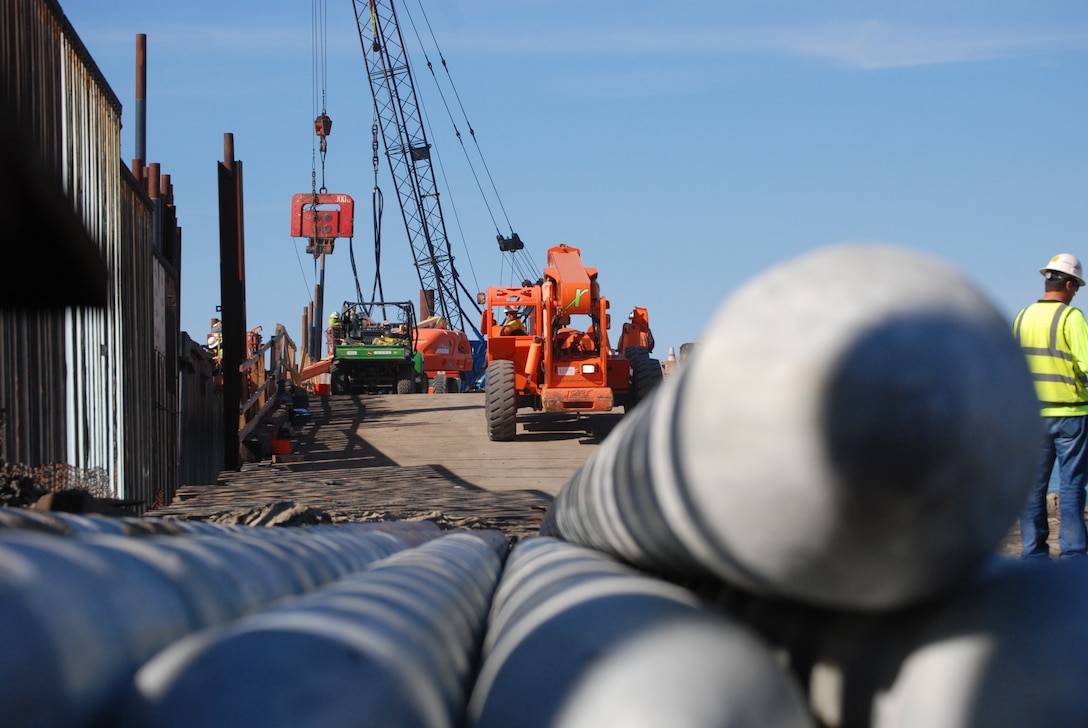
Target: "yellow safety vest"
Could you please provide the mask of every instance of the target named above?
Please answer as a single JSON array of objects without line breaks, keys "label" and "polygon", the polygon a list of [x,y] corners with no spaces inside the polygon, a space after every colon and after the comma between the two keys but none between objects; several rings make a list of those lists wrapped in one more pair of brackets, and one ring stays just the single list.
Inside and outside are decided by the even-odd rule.
[{"label": "yellow safety vest", "polygon": [[1084,319],[1079,310],[1058,301],[1040,301],[1020,311],[1014,320],[1013,331],[1025,354],[1044,416],[1074,416],[1088,414],[1088,376],[1076,369],[1073,353],[1066,335],[1066,323],[1074,311],[1083,324]]}]

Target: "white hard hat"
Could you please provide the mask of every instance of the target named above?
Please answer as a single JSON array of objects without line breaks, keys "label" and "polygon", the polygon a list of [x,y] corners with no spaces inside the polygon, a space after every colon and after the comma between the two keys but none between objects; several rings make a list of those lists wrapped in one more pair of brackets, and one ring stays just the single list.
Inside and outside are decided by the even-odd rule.
[{"label": "white hard hat", "polygon": [[1049,278],[1048,273],[1052,271],[1061,273],[1074,278],[1079,285],[1084,286],[1085,282],[1083,278],[1081,263],[1077,257],[1071,254],[1065,253],[1061,253],[1050,259],[1046,266],[1040,269],[1040,273]]}]

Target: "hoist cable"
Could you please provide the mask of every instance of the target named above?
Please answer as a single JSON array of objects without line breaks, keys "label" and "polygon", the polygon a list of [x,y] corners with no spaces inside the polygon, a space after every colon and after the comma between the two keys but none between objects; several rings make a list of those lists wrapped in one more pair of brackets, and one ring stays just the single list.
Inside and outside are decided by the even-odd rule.
[{"label": "hoist cable", "polygon": [[[449,202],[449,208],[452,212],[471,275],[477,288],[479,287],[476,277],[470,250],[461,227],[455,199],[445,171],[441,153],[437,147],[432,147],[432,155],[438,174],[441,179],[446,190],[446,196]],[[426,127],[431,139],[435,138],[425,107],[420,103],[421,118]],[[451,259],[451,267],[454,264]]]},{"label": "hoist cable", "polygon": [[[477,169],[468,150],[443,88],[435,72],[433,64],[411,13],[406,11],[408,19],[449,119],[455,135],[461,147],[470,171],[498,237],[502,238],[502,233],[496,220],[494,212]],[[458,107],[475,145],[477,154],[499,209],[512,236],[514,232],[507,213],[474,129],[466,111],[447,63],[424,8],[417,0],[418,5],[432,43],[438,54],[452,92]],[[510,251],[511,278],[517,276],[518,280],[511,282],[519,284],[525,280],[532,280],[537,272],[531,261],[531,255],[524,249]],[[500,265],[500,269],[505,268],[505,255]]]},{"label": "hoist cable", "polygon": [[[454,131],[455,136],[460,144],[470,171],[474,179],[484,204],[495,228],[497,233],[502,234],[487,196],[468,151],[464,144],[463,138],[441,85],[438,80],[426,48],[410,13],[406,11],[405,14],[408,18],[410,24],[433,80],[438,93]],[[470,125],[470,132],[474,135]]]},{"label": "hoist cable", "polygon": [[[512,233],[513,229],[483,152],[475,135],[475,131],[465,109],[443,53],[421,2],[417,0],[423,19],[446,74],[451,89],[474,143],[498,205],[506,222],[508,228]],[[428,68],[435,74],[428,58]],[[445,104],[445,98],[443,94],[443,101]],[[460,141],[460,133],[457,137]]]},{"label": "hoist cable", "polygon": [[299,254],[299,250],[297,245],[292,245],[299,265],[300,273],[303,279],[305,294],[308,299],[311,294],[311,286],[309,280],[306,276],[305,270],[302,261],[301,257]]},{"label": "hoist cable", "polygon": [[349,240],[349,256],[354,279],[357,300],[362,300],[362,296],[353,248],[353,236]]},{"label": "hoist cable", "polygon": [[381,228],[384,203],[383,196],[379,184],[380,159],[379,152],[379,121],[376,115],[372,122],[372,164],[374,175],[374,184],[372,192],[372,220],[375,260],[375,267],[374,278],[370,300],[384,300],[384,293],[381,278]]},{"label": "hoist cable", "polygon": [[375,186],[373,193],[373,217],[375,260],[375,270],[374,283],[372,289],[371,300],[384,300],[384,294],[380,272],[381,266],[381,226],[383,206],[383,196],[379,187]]}]

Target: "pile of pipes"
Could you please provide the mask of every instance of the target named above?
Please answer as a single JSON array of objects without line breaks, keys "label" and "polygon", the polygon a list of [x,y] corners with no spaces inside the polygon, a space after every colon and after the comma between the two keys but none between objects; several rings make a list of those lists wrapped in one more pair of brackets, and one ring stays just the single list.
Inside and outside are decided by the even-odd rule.
[{"label": "pile of pipes", "polygon": [[[715,715],[716,723],[695,719],[682,725],[969,726],[1075,726],[1088,722],[1088,571],[1082,563],[1028,563],[996,557],[996,547],[1017,519],[1038,466],[1041,423],[1026,361],[1006,322],[968,282],[940,262],[893,246],[856,244],[823,249],[771,269],[742,287],[720,309],[691,359],[646,402],[624,419],[558,496],[542,530],[688,586],[764,642],[788,669],[807,707],[776,723],[748,719],[766,694],[781,690],[770,676],[740,692],[748,695]],[[701,686],[680,670],[647,681],[646,699],[665,689],[701,691]],[[721,657],[698,651],[687,654],[694,671]],[[733,671],[743,673],[749,657],[739,649]],[[616,671],[639,671],[633,659],[616,665]],[[621,679],[618,674],[594,678],[611,687]]]},{"label": "pile of pipes", "polygon": [[107,519],[0,509],[0,696],[5,725],[559,726],[760,726],[1073,726],[1088,717],[1088,572],[1081,564],[1031,564],[997,558],[994,550],[1019,513],[1038,458],[1039,412],[1023,356],[1002,317],[963,278],[937,261],[888,245],[847,245],[821,250],[767,271],[726,300],[690,358],[616,428],[558,495],[539,537],[523,540],[507,555],[506,539],[493,531],[441,531],[429,523],[362,524],[272,529],[135,518]]}]

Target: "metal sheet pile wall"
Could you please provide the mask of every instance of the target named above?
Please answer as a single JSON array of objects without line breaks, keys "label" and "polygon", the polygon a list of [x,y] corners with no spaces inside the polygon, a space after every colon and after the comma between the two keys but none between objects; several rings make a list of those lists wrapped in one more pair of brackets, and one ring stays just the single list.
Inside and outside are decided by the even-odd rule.
[{"label": "metal sheet pile wall", "polygon": [[[160,197],[157,164],[153,184],[129,174],[120,159],[121,105],[55,0],[5,1],[0,4],[0,32],[6,60],[0,67],[0,94],[33,167],[58,194],[54,203],[57,214],[75,212],[108,269],[108,298],[104,308],[68,305],[62,290],[46,306],[0,306],[0,407],[6,426],[0,430],[0,457],[30,467],[50,467],[70,474],[70,480],[52,486],[88,486],[94,493],[150,503],[157,494],[168,499],[177,487],[178,429],[177,353],[180,234],[169,198]],[[40,254],[58,241],[40,240],[35,254],[41,271],[58,264]],[[5,246],[8,263],[16,252]]]},{"label": "metal sheet pile wall", "polygon": [[[155,229],[167,200],[162,197],[148,198],[143,182],[126,171],[122,176],[122,252],[124,264],[120,270],[122,341],[119,365],[124,373],[122,394],[125,415],[122,434],[124,446],[125,498],[149,504],[155,502],[168,503],[177,487],[178,434],[177,295],[170,301],[163,281],[174,281],[173,291],[177,290],[175,268],[158,253],[163,238],[176,234],[176,230]],[[158,176],[157,165],[151,165],[149,173]]]},{"label": "metal sheet pile wall", "polygon": [[[4,2],[0,30],[8,59],[1,71],[4,102],[34,163],[74,207],[111,271],[119,266],[119,228],[116,221],[118,166],[120,143],[120,104],[55,2]],[[0,370],[4,374],[0,391],[0,408],[6,409],[5,459],[33,466],[67,463],[76,481],[90,480],[115,491],[122,475],[118,467],[118,449],[113,443],[119,409],[112,393],[117,392],[117,372],[109,367],[110,354],[118,347],[118,331],[107,310],[63,308],[33,310],[5,307],[0,313]],[[110,309],[118,303],[120,292],[111,286]]]},{"label": "metal sheet pile wall", "polygon": [[[223,443],[222,392],[215,387],[215,365],[212,355],[182,332],[179,359],[179,380],[180,400],[178,486],[214,483],[223,466]],[[170,502],[169,498],[164,501],[164,505]]]}]

